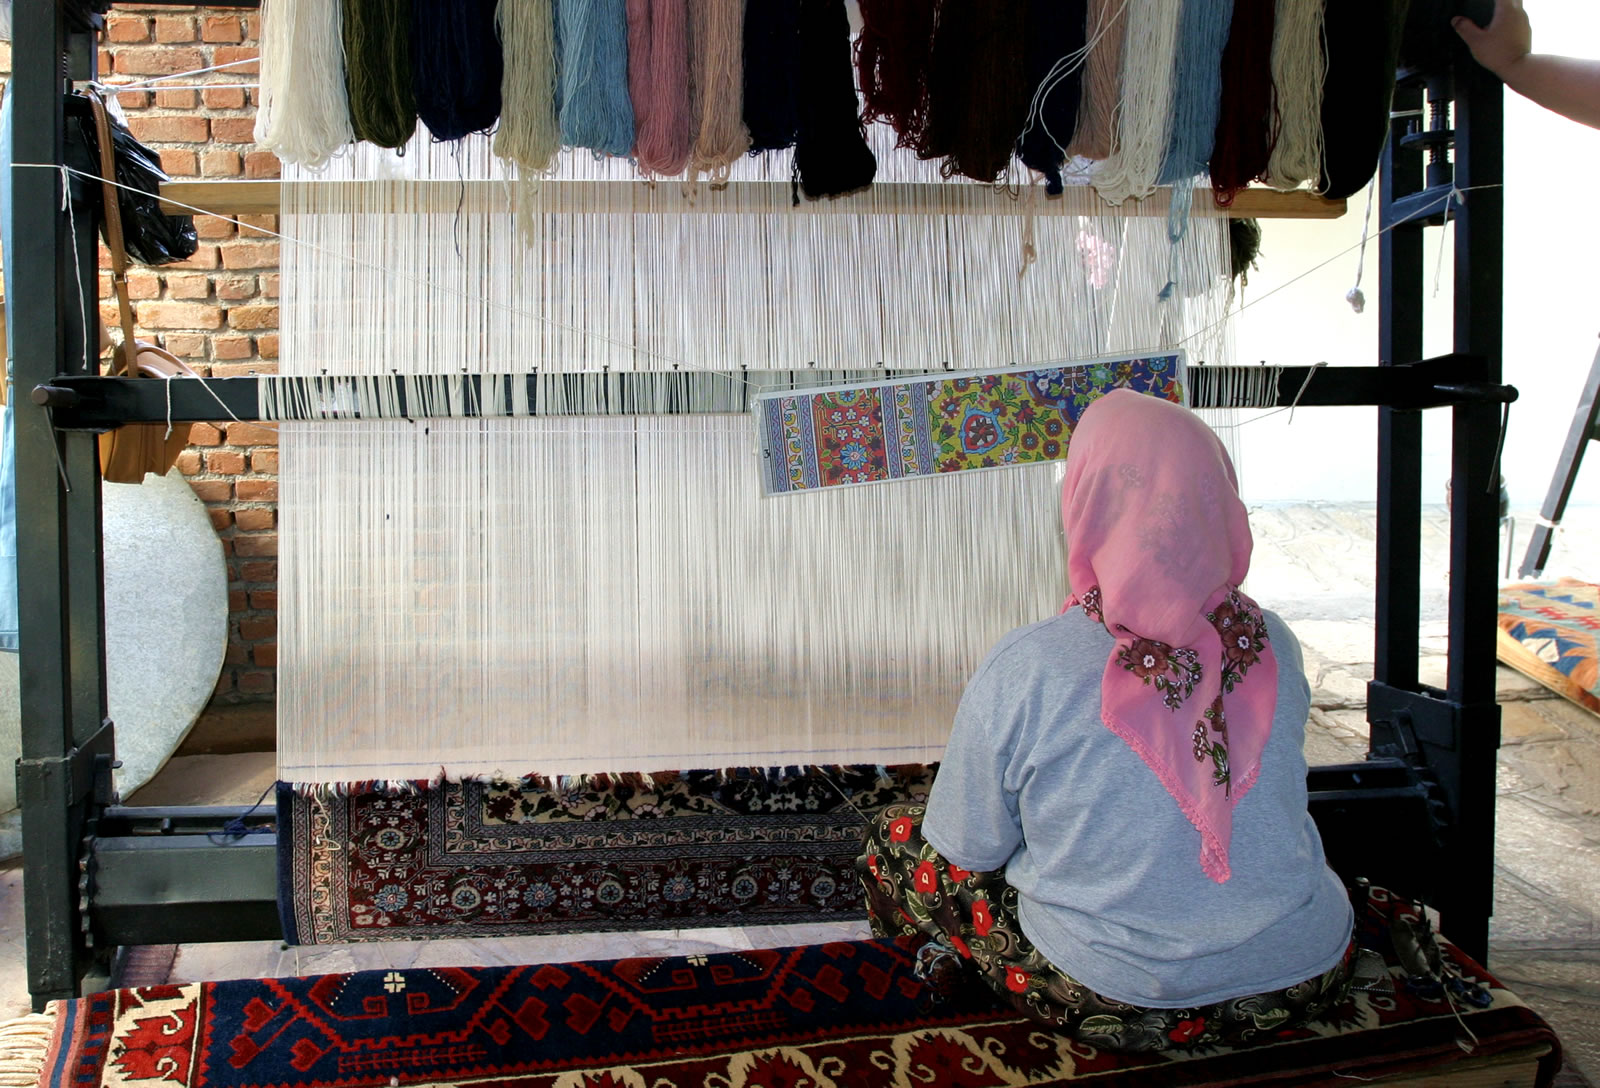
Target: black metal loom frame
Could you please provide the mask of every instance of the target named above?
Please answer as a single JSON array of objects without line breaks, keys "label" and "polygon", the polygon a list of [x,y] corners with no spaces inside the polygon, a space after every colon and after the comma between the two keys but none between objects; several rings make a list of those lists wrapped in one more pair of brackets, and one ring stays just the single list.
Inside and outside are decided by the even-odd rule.
[{"label": "black metal loom frame", "polygon": [[[1382,173],[1383,215],[1380,367],[1349,367],[1289,368],[1280,380],[1277,403],[1375,405],[1379,414],[1375,678],[1368,689],[1372,752],[1365,762],[1311,769],[1312,804],[1336,869],[1423,891],[1441,911],[1447,932],[1472,956],[1484,958],[1492,899],[1495,762],[1500,720],[1494,692],[1500,410],[1516,393],[1501,384],[1502,111],[1499,81],[1468,63],[1451,76],[1403,73]],[[13,172],[14,238],[16,438],[21,643],[22,755],[16,771],[22,812],[29,987],[35,1002],[72,996],[117,945],[277,937],[275,839],[222,833],[239,809],[136,809],[115,805],[110,775],[115,749],[106,698],[100,487],[95,430],[125,422],[215,419],[217,400],[194,380],[172,381],[170,418],[161,384],[84,375],[82,336],[96,315],[95,227],[85,209],[83,183],[62,171],[21,164]],[[62,94],[70,79],[93,76],[94,40],[59,0],[15,0],[14,21],[15,164],[63,162]],[[1418,682],[1422,410],[1448,407],[1453,439],[1448,681],[1443,691]],[[1422,361],[1423,226],[1449,217],[1456,223],[1454,355]],[[239,420],[256,415],[255,378],[226,378],[208,383]],[[1195,403],[1215,403],[1214,367],[1194,369]],[[63,185],[74,202],[78,266],[63,205]],[[1449,162],[1450,101],[1454,102],[1454,175]],[[231,0],[215,7],[255,7],[255,0]]]}]

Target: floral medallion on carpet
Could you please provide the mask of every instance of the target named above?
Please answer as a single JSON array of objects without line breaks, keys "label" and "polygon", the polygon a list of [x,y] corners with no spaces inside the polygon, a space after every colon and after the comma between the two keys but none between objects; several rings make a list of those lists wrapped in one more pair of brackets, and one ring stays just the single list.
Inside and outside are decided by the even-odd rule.
[{"label": "floral medallion on carpet", "polygon": [[890,803],[926,799],[935,772],[927,766],[810,768],[787,774],[699,772],[539,781],[446,783],[407,790],[279,790],[280,909],[289,943],[429,938],[828,921],[865,917],[854,865],[865,819]]},{"label": "floral medallion on carpet", "polygon": [[1322,1024],[1289,1031],[1263,1030],[1258,1045],[1183,1055],[1118,1055],[1073,1042],[1001,1007],[979,983],[936,997],[915,978],[916,943],[906,938],[690,956],[515,967],[418,969],[129,989],[54,1004],[31,1061],[41,1088],[376,1088],[405,1085],[545,1088],[885,1088],[1053,1085],[1082,1081],[1121,1088],[1201,1084],[1338,1085],[1474,1062],[1508,1070],[1519,1061],[1528,1081],[1549,1082],[1560,1063],[1549,1027],[1471,961],[1445,949],[1464,974],[1491,987],[1488,1007],[1460,1009],[1415,995],[1392,964],[1382,992],[1357,992]]}]

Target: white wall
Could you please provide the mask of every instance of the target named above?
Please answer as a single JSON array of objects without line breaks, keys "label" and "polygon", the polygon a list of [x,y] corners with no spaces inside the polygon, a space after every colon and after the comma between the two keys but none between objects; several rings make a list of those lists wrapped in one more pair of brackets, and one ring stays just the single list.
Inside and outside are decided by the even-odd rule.
[{"label": "white wall", "polygon": [[[1600,208],[1592,191],[1600,174],[1600,132],[1569,122],[1508,91],[1506,103],[1506,217],[1504,374],[1522,393],[1511,413],[1503,469],[1514,506],[1535,508],[1541,503],[1600,337]],[[1295,364],[1365,365],[1377,359],[1377,241],[1369,240],[1362,283],[1370,304],[1357,316],[1343,297],[1356,278],[1365,193],[1350,198],[1351,213],[1333,223],[1265,221],[1260,269],[1250,277],[1236,331],[1237,360]],[[1374,496],[1376,411],[1371,409],[1310,409],[1249,422],[1239,432],[1247,501],[1369,500]],[[1600,58],[1600,6],[1559,0],[1529,0],[1537,49]],[[1427,354],[1450,351],[1451,255],[1446,251],[1437,296],[1432,281],[1441,232],[1430,228],[1427,238]],[[1425,417],[1424,500],[1440,502],[1449,472],[1449,420],[1443,409]],[[1573,494],[1573,503],[1600,504],[1600,445],[1593,446]]]}]

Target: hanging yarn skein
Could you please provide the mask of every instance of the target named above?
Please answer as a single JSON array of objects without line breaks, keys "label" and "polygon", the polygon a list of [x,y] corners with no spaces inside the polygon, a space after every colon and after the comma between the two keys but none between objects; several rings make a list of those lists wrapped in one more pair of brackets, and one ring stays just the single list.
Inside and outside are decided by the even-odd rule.
[{"label": "hanging yarn skein", "polygon": [[416,115],[410,55],[411,0],[342,0],[342,35],[346,64],[345,78],[353,139],[388,148],[404,147],[415,131]]},{"label": "hanging yarn skein", "polygon": [[925,141],[918,153],[924,157],[943,157],[941,171],[946,177],[961,175],[980,181],[995,181],[1005,173],[1026,119],[1032,89],[1016,59],[1022,52],[1029,5],[1015,3],[993,4],[977,0],[941,0],[928,77],[928,117]]},{"label": "hanging yarn skein", "polygon": [[1277,0],[1271,61],[1272,79],[1277,101],[1277,130],[1264,179],[1274,189],[1287,191],[1320,177],[1323,152],[1322,108],[1327,59],[1323,42],[1324,0]]},{"label": "hanging yarn skein", "polygon": [[1045,176],[1047,192],[1053,196],[1063,191],[1061,168],[1074,135],[1080,105],[1083,74],[1081,53],[1086,43],[1088,0],[1031,0],[1028,6],[1026,86],[1030,88],[1032,97],[1023,133],[1018,142],[1018,156],[1023,164]]},{"label": "hanging yarn skein", "polygon": [[345,82],[341,17],[338,4],[322,0],[262,0],[261,17],[265,28],[261,53],[260,101],[253,131],[255,142],[285,161],[316,169],[324,165],[335,153],[353,141]]},{"label": "hanging yarn skein", "polygon": [[495,14],[505,63],[501,87],[501,114],[493,145],[495,155],[516,163],[524,172],[543,173],[550,169],[561,142],[556,110],[556,61],[554,0],[500,0]]},{"label": "hanging yarn skein", "polygon": [[849,21],[843,0],[800,0],[799,109],[794,168],[799,187],[809,199],[839,195],[869,186],[876,174],[877,162],[866,141],[859,112],[850,53]]},{"label": "hanging yarn skein", "polygon": [[1271,60],[1277,0],[1234,0],[1233,18],[1222,57],[1221,101],[1210,161],[1210,175],[1217,205],[1226,207],[1250,181],[1266,172],[1276,134],[1276,109]]},{"label": "hanging yarn skein", "polygon": [[1322,167],[1322,193],[1328,199],[1345,199],[1359,191],[1373,175],[1389,132],[1389,111],[1395,84],[1395,71],[1410,0],[1376,0],[1361,6],[1330,4],[1326,11],[1324,29],[1327,46],[1328,68],[1321,113],[1325,144]]},{"label": "hanging yarn skein", "polygon": [[497,122],[501,108],[502,51],[495,25],[495,0],[454,0],[451,4],[425,1],[412,4],[412,37],[413,87],[418,115],[437,140],[457,140],[471,132],[487,131]]},{"label": "hanging yarn skein", "polygon": [[1122,92],[1123,57],[1127,24],[1127,0],[1089,0],[1087,21],[1088,41],[1083,70],[1081,99],[1073,139],[1067,149],[1067,155],[1102,161],[1111,154],[1116,111]]},{"label": "hanging yarn skein", "polygon": [[627,0],[628,50],[628,80],[635,121],[635,156],[640,169],[646,176],[676,176],[683,172],[688,162],[695,130],[691,110],[689,51],[689,10],[687,0]]},{"label": "hanging yarn skein", "polygon": [[726,181],[729,167],[750,147],[750,134],[743,121],[742,41],[745,0],[689,0],[691,39],[691,98],[697,133],[691,155],[691,165],[696,174],[706,173],[714,183]]},{"label": "hanging yarn skein", "polygon": [[863,103],[864,121],[888,123],[898,135],[898,147],[919,148],[924,144],[928,113],[928,78],[939,6],[930,0],[858,0],[862,26],[854,47]]},{"label": "hanging yarn skein", "polygon": [[1121,103],[1118,111],[1112,153],[1095,171],[1090,179],[1101,196],[1111,204],[1119,204],[1131,197],[1141,199],[1154,192],[1169,142],[1178,29],[1183,0],[1128,0],[1128,30],[1124,56]]},{"label": "hanging yarn skein", "polygon": [[626,0],[560,0],[557,6],[557,40],[559,44],[559,118],[563,143],[618,157],[628,156],[635,143],[634,120],[627,75],[628,30]]},{"label": "hanging yarn skein", "polygon": [[1172,105],[1169,142],[1157,180],[1163,185],[1192,180],[1206,172],[1216,130],[1222,89],[1222,59],[1232,19],[1234,0],[1183,0],[1172,87]]},{"label": "hanging yarn skein", "polygon": [[794,146],[798,126],[798,105],[800,0],[760,0],[745,6],[743,71],[744,89],[743,117],[751,139],[750,152],[754,154]]}]

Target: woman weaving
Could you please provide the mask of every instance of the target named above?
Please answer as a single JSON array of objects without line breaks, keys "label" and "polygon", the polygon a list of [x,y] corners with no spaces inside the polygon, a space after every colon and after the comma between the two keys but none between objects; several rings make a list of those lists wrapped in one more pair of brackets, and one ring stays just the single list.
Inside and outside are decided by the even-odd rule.
[{"label": "woman weaving", "polygon": [[860,865],[875,929],[881,934],[924,932],[936,939],[922,954],[933,981],[949,985],[960,970],[974,970],[1016,1009],[1090,1043],[1128,1051],[1238,1042],[1314,1018],[1345,995],[1353,953],[1351,908],[1307,811],[1303,737],[1310,695],[1294,635],[1237,589],[1247,573],[1253,541],[1231,463],[1217,437],[1189,410],[1148,396],[1116,390],[1089,406],[1073,435],[1062,496],[1071,596],[1061,615],[1011,633],[989,654],[966,690],[928,806],[891,806],[870,829]]}]

